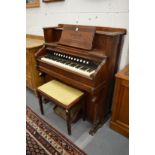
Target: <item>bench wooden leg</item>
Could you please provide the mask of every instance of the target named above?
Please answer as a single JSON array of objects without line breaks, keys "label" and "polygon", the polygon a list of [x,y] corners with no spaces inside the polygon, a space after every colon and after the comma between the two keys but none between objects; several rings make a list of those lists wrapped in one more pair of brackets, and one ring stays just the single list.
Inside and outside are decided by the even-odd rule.
[{"label": "bench wooden leg", "polygon": [[66,111],[66,116],[67,126],[68,134],[71,135],[71,125],[70,114],[70,110],[66,110],[68,109],[64,110]]},{"label": "bench wooden leg", "polygon": [[84,122],[86,119],[86,104],[85,99],[82,104],[82,115]]},{"label": "bench wooden leg", "polygon": [[39,94],[37,94],[39,102],[40,110],[42,115],[44,115],[43,105],[42,100],[42,96]]}]

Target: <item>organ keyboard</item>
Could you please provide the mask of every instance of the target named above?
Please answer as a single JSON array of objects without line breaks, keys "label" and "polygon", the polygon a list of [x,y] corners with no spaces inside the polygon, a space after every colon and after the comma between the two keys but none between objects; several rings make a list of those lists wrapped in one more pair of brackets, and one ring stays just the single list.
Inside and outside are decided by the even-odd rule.
[{"label": "organ keyboard", "polygon": [[113,91],[114,81],[114,75],[118,68],[122,45],[124,36],[126,33],[126,29],[103,27],[86,26],[76,25],[71,25],[59,24],[58,27],[51,27],[43,28],[44,34],[45,44],[36,54],[37,67],[40,72],[44,73],[45,76],[48,75],[52,78],[54,78],[85,92],[86,96],[86,114],[87,120],[93,124],[92,128],[90,132],[91,134],[95,133],[98,128],[106,120],[109,115],[111,108],[111,103]]},{"label": "organ keyboard", "polygon": [[95,71],[97,67],[99,64],[98,62],[94,62],[90,60],[81,58],[79,57],[71,56],[71,55],[58,52],[53,52],[49,51],[45,56],[41,58],[41,60],[51,64],[68,70],[71,71],[90,77]]}]

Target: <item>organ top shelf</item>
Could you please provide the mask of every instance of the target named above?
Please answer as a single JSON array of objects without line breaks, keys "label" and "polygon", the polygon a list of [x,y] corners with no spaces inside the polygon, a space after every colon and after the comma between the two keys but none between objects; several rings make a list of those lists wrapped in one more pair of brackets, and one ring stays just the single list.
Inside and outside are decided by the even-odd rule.
[{"label": "organ top shelf", "polygon": [[[103,35],[112,36],[121,35],[125,35],[126,33],[126,29],[119,28],[105,27],[96,27],[96,29],[95,34],[99,34]],[[58,27],[46,27],[43,29],[52,29],[50,28],[57,30],[63,31],[63,26],[62,28],[63,24],[59,24]]]}]

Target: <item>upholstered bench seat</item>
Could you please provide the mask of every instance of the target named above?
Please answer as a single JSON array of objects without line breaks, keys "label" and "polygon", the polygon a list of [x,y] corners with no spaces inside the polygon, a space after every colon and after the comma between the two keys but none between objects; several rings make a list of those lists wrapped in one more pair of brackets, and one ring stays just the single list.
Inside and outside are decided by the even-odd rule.
[{"label": "upholstered bench seat", "polygon": [[38,90],[39,90],[45,93],[49,96],[53,98],[66,106],[70,105],[72,103],[83,95],[84,93],[78,90],[67,85],[56,80],[53,80],[49,82],[39,87],[38,86]]},{"label": "upholstered bench seat", "polygon": [[[47,98],[53,102],[57,105],[61,107],[66,111],[67,125],[68,129],[68,133],[71,134],[71,128],[70,123],[71,125],[70,115],[70,111],[75,105],[79,103],[79,101],[83,98],[84,94],[85,93],[79,90],[69,86],[61,82],[56,80],[51,80],[53,81],[50,81],[37,88],[37,94],[39,99],[40,109],[42,114],[44,114],[42,100],[42,96],[46,97]],[[83,113],[85,113],[84,110],[84,108],[83,109]],[[85,107],[86,106],[81,106],[84,107]],[[83,104],[85,104],[84,102]]]}]

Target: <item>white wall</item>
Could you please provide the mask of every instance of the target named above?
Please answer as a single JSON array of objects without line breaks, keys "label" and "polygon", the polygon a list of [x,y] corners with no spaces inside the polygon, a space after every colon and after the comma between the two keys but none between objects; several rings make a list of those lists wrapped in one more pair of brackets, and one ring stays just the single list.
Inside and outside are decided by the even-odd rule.
[{"label": "white wall", "polygon": [[[90,25],[103,26],[107,26],[125,28],[128,30],[129,15],[129,11],[128,0],[68,0],[57,2],[46,3],[42,3],[42,0],[39,0],[41,4],[39,8],[30,8],[26,10],[26,21],[27,19],[26,32],[29,34],[43,35],[42,28],[48,26],[55,26],[59,24],[60,23],[73,24]],[[128,62],[128,35],[126,35],[124,44],[121,58],[120,69],[124,67]]]}]

